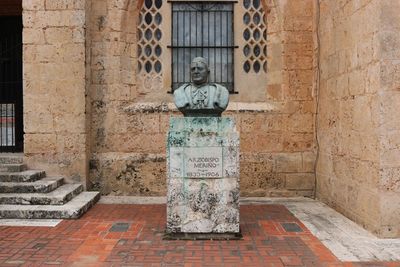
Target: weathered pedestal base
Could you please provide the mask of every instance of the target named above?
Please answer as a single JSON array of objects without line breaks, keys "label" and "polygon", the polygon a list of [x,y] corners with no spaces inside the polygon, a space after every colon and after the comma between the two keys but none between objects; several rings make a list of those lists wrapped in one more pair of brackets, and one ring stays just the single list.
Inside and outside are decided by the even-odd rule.
[{"label": "weathered pedestal base", "polygon": [[165,233],[163,239],[166,240],[241,240],[243,237],[241,233],[240,232],[238,233]]},{"label": "weathered pedestal base", "polygon": [[186,117],[184,118],[171,118],[167,144],[168,193],[167,198],[167,238],[175,237],[181,239],[218,239],[219,233],[223,239],[240,238],[239,219],[239,136],[233,118],[198,117],[194,118]]}]

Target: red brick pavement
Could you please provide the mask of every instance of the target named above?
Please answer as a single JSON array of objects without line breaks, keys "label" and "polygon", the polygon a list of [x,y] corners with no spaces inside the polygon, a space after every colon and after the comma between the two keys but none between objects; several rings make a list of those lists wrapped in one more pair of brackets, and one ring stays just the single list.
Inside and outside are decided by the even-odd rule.
[{"label": "red brick pavement", "polygon": [[[106,205],[98,204],[87,213],[79,220],[62,221],[57,227],[12,227],[0,226],[0,266],[325,266],[329,267],[350,266],[400,266],[400,262],[374,263],[349,263],[341,262],[297,219],[283,206],[277,205],[249,205],[241,206],[241,228],[244,240],[226,241],[166,241],[162,239],[165,227],[166,210],[165,205]],[[301,228],[302,232],[286,232],[281,223],[295,223]],[[122,232],[109,231],[116,222],[121,223],[129,223],[129,228]]]}]

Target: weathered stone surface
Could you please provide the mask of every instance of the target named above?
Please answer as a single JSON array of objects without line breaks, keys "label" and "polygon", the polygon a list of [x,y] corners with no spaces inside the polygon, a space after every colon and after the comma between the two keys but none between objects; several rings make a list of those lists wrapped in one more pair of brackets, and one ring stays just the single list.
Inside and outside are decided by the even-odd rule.
[{"label": "weathered stone surface", "polygon": [[83,186],[80,184],[65,184],[52,191],[48,193],[23,193],[15,194],[17,193],[0,194],[0,204],[15,205],[62,205],[68,202],[74,197],[83,191]]},{"label": "weathered stone surface", "polygon": [[154,196],[166,195],[166,160],[165,155],[153,154],[123,153],[125,154],[111,153],[96,153],[90,161],[90,172],[91,176],[90,183],[90,187],[95,190],[101,191],[102,195],[110,195],[114,196],[129,195]]},{"label": "weathered stone surface", "polygon": [[[40,179],[46,176],[45,172],[44,171],[34,170],[25,170],[27,171],[17,172],[0,172],[0,182],[32,182]],[[2,166],[4,165],[0,165],[0,169]]]},{"label": "weathered stone surface", "polygon": [[0,172],[21,172],[25,170],[26,170],[26,165],[24,164],[0,164]]},{"label": "weathered stone surface", "polygon": [[[397,12],[400,3],[391,0],[345,1],[318,0],[319,6],[313,0],[283,1],[265,1],[268,39],[266,45],[268,75],[250,73],[244,74],[241,67],[245,59],[240,52],[235,57],[235,89],[240,93],[232,95],[227,114],[235,118],[241,135],[241,151],[250,156],[241,158],[242,175],[241,186],[245,195],[286,195],[309,194],[310,190],[286,187],[286,178],[314,172],[316,153],[315,133],[318,134],[319,153],[317,171],[319,197],[373,231],[380,231],[374,208],[365,207],[360,201],[369,189],[383,198],[386,193],[398,192],[399,125],[399,39],[397,34],[400,22]],[[166,190],[163,178],[165,174],[165,136],[168,126],[168,117],[177,113],[170,105],[172,97],[166,93],[170,84],[170,65],[167,58],[162,57],[163,75],[136,75],[137,47],[137,26],[139,1],[117,0],[92,1],[90,5],[82,0],[24,0],[23,4],[25,153],[30,167],[47,169],[48,173],[65,175],[68,181],[90,181],[105,194],[124,195],[164,195]],[[164,8],[163,15],[161,47],[169,45],[169,19]],[[88,160],[96,163],[99,168],[88,171]],[[235,16],[241,20],[244,11],[239,8],[235,10]],[[243,33],[242,23],[235,23],[235,32]],[[342,186],[347,194],[353,194],[346,197],[340,196]],[[244,47],[243,38],[238,38],[239,46]],[[392,230],[400,222],[393,221]],[[315,113],[319,121],[315,125]]]},{"label": "weathered stone surface", "polygon": [[64,205],[23,205],[25,206],[17,205],[0,205],[0,217],[5,218],[21,218],[26,219],[30,218],[37,219],[77,219],[91,207],[100,197],[99,192],[83,192]]},{"label": "weathered stone surface", "polygon": [[167,140],[167,170],[168,178],[167,185],[168,189],[167,200],[167,233],[239,233],[239,139],[234,120],[230,118],[207,118],[203,117],[195,118],[185,117],[187,118],[170,118],[170,129]]},{"label": "weathered stone surface", "polygon": [[[25,151],[29,167],[44,169],[50,174],[64,175],[67,181],[80,182],[101,188],[103,194],[120,195],[165,195],[166,188],[162,178],[166,171],[164,162],[152,160],[161,157],[165,160],[165,134],[168,128],[168,117],[177,113],[167,89],[171,84],[167,74],[171,71],[164,50],[160,59],[162,63],[162,75],[137,75],[138,33],[136,28],[138,17],[139,2],[124,0],[113,1],[109,0],[87,2],[82,0],[27,0],[23,2],[24,44],[24,85]],[[314,51],[312,36],[313,15],[309,13],[313,0],[303,0],[292,3],[266,1],[264,11],[268,10],[266,54],[268,54],[268,75],[251,73],[245,74],[240,66],[235,75],[235,85],[240,93],[231,95],[232,100],[227,109],[229,116],[235,117],[238,129],[242,134],[241,150],[249,154],[269,153],[273,156],[298,152],[314,152],[313,120],[314,106],[312,58]],[[252,162],[241,161],[241,166],[248,166],[246,173],[246,182],[242,182],[242,188],[250,194],[261,191],[267,194],[277,189],[276,183],[281,185],[282,171],[276,171],[276,161],[272,162],[275,170],[267,173]],[[170,20],[167,5],[162,6],[163,23],[158,26],[162,32],[161,47],[168,45],[169,24]],[[88,161],[98,162],[99,170],[88,170]],[[243,23],[235,23],[235,32],[243,32]],[[290,158],[290,165],[302,164],[300,158]],[[235,11],[235,17],[241,18],[244,11],[239,8]],[[235,61],[242,65],[243,58],[240,52]],[[143,162],[129,161],[132,157],[144,158]],[[239,38],[238,46],[244,46],[244,41]],[[252,184],[259,184],[263,188],[253,188]]]},{"label": "weathered stone surface", "polygon": [[397,211],[399,202],[397,170],[400,166],[399,159],[399,114],[398,67],[400,46],[398,35],[392,35],[400,21],[400,16],[393,16],[393,10],[399,7],[398,1],[384,1],[374,0],[362,2],[351,0],[344,5],[334,1],[320,0],[321,8],[319,31],[321,38],[319,65],[320,69],[318,126],[316,130],[319,141],[319,155],[316,168],[317,186],[317,197],[381,237],[400,237],[400,217]]},{"label": "weathered stone surface", "polygon": [[43,10],[44,8],[44,6],[45,0],[26,0],[22,1],[23,10]]},{"label": "weathered stone surface", "polygon": [[11,154],[2,153],[1,155],[0,153],[0,164],[23,164],[23,154],[17,154],[13,153]]},{"label": "weathered stone surface", "polygon": [[64,178],[62,177],[48,177],[32,182],[0,182],[0,192],[3,193],[43,193],[52,191],[59,187],[59,186],[63,184]]},{"label": "weathered stone surface", "polygon": [[[19,154],[1,154],[0,159],[0,218],[20,218],[24,219],[35,218],[77,218],[95,203],[98,199],[100,195],[98,192],[82,193],[83,189],[83,184],[64,184],[64,177],[46,177],[46,172],[39,170],[26,170],[26,165],[22,163],[24,158]],[[59,207],[55,209],[54,205]],[[66,212],[65,209],[71,209]]]},{"label": "weathered stone surface", "polygon": [[286,188],[288,189],[297,190],[301,189],[302,190],[311,190],[314,188],[315,184],[315,176],[313,173],[307,174],[302,174],[296,173],[294,174],[287,174],[286,177]]},{"label": "weathered stone surface", "polygon": [[224,179],[171,179],[168,185],[167,210],[168,210],[167,227],[167,232],[202,233],[235,233],[239,232],[239,191],[238,186],[232,178]]},{"label": "weathered stone surface", "polygon": [[[49,170],[55,174],[80,177],[80,182],[86,183],[88,159],[80,156],[86,153],[87,146],[86,141],[86,97],[85,42],[78,37],[84,35],[86,26],[86,13],[83,9],[86,5],[84,0],[57,0],[53,1],[39,0],[23,0],[23,19],[24,29],[23,33],[24,47],[23,51],[24,67],[24,112],[25,152],[31,158],[29,167]],[[83,168],[76,168],[76,164],[70,164],[67,169],[60,166],[60,161],[82,161]],[[73,151],[67,151],[69,147],[73,147]]]}]

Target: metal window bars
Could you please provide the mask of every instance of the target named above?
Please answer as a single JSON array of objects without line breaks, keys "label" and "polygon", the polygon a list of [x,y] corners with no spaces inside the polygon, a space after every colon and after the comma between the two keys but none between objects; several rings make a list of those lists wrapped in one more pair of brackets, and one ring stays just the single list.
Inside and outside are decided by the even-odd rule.
[{"label": "metal window bars", "polygon": [[1,111],[0,118],[0,147],[11,147],[15,146],[15,104],[0,104],[0,113]]},{"label": "metal window bars", "polygon": [[191,82],[190,73],[190,64],[193,58],[201,56],[208,60],[210,71],[210,82],[218,83],[224,86],[232,93],[234,92],[234,49],[238,47],[234,45],[233,24],[233,2],[172,2],[172,36],[171,45],[167,47],[172,48],[172,90],[176,89],[183,84]]}]

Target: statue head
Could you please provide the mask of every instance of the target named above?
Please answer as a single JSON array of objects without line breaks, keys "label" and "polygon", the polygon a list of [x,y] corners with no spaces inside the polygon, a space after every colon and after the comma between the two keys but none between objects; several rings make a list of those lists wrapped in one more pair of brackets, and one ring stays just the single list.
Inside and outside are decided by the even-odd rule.
[{"label": "statue head", "polygon": [[208,77],[210,73],[206,59],[201,57],[197,57],[192,60],[190,67],[190,70],[192,83],[187,83],[182,85],[174,91],[174,100],[177,107],[184,115],[186,117],[220,117],[222,112],[227,108],[229,101],[229,91],[224,86],[214,83],[208,83]]},{"label": "statue head", "polygon": [[191,77],[192,81],[195,85],[200,85],[204,84],[208,82],[209,70],[207,62],[205,58],[199,57],[195,57],[192,61],[190,68]]}]

